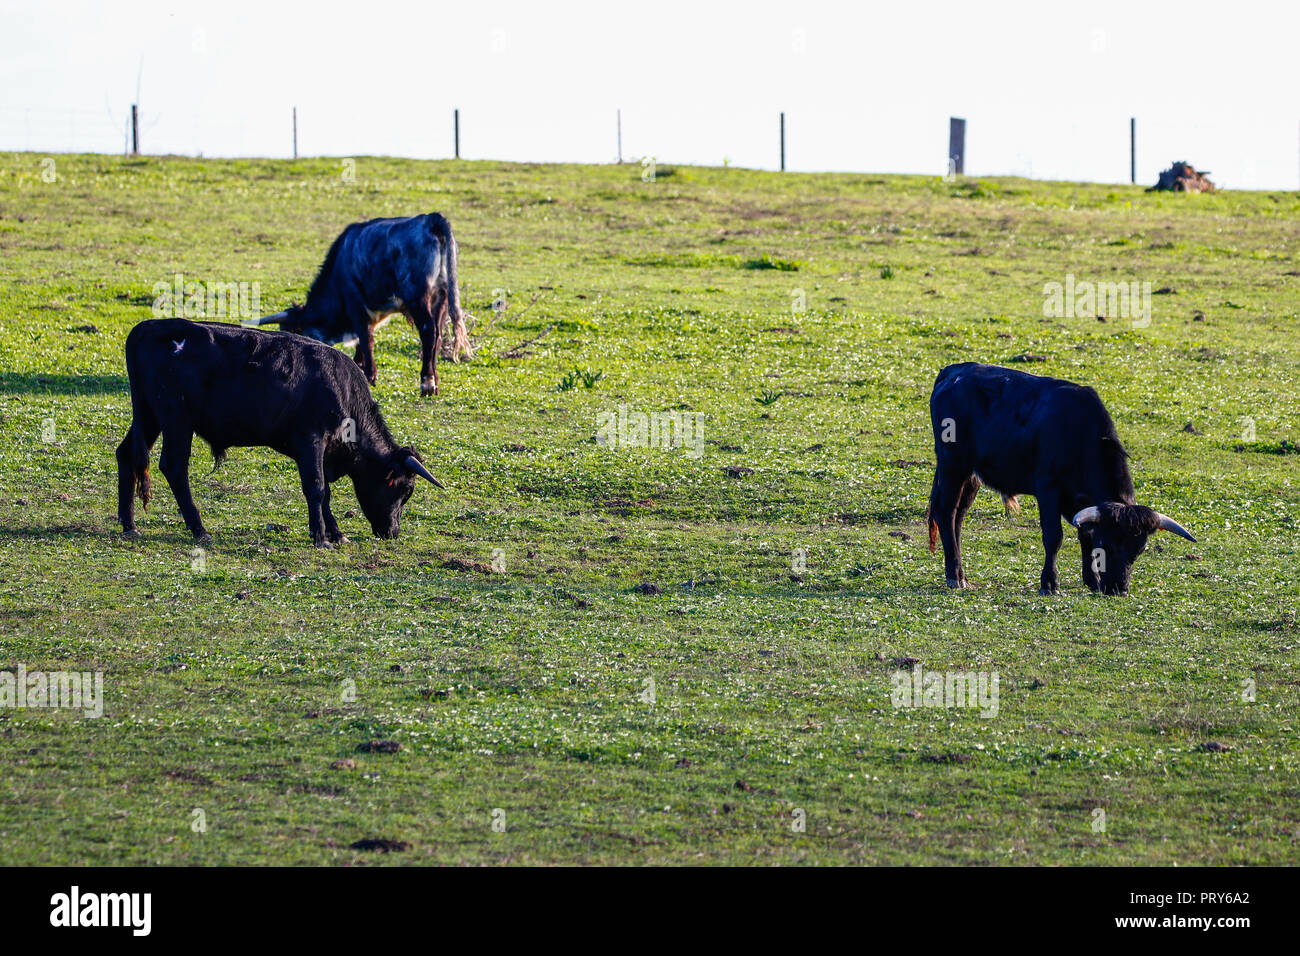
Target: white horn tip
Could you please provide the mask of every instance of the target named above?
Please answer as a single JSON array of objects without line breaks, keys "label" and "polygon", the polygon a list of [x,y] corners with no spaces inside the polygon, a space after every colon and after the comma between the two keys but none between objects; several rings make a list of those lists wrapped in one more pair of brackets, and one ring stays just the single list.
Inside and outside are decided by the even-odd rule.
[{"label": "white horn tip", "polygon": [[1180,525],[1176,521],[1161,513],[1157,513],[1158,522],[1161,529],[1169,531],[1176,534],[1192,543],[1196,543],[1197,539],[1188,532]]}]

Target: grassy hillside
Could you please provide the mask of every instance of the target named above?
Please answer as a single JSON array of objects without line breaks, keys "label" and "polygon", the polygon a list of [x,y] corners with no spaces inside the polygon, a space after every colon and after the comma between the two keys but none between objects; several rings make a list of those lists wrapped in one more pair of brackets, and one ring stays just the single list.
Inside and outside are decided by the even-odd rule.
[{"label": "grassy hillside", "polygon": [[[1300,860],[1297,640],[1297,421],[1300,201],[1295,194],[1149,195],[1130,187],[868,175],[807,175],[680,167],[643,182],[640,168],[357,159],[351,178],[338,160],[224,161],[158,158],[0,154],[0,669],[103,671],[104,717],[0,707],[0,834],[10,863],[747,863],[1278,864]],[[482,345],[473,363],[442,367],[442,396],[419,398],[415,333],[396,321],[379,332],[379,400],[394,434],[419,446],[449,491],[419,487],[396,542],[373,539],[360,514],[341,521],[352,542],[332,552],[312,548],[293,462],[260,449],[235,449],[218,472],[198,443],[191,480],[214,545],[197,557],[155,464],[157,498],[134,543],[116,533],[114,449],[130,419],[121,345],[164,281],[258,282],[267,313],[301,298],[332,236],[354,219],[441,210],[459,236],[464,295]],[[1066,540],[1060,597],[1036,595],[1041,548],[1033,499],[1013,518],[988,491],[978,497],[963,543],[974,591],[949,593],[922,524],[934,462],[926,401],[937,370],[963,359],[1003,363],[1096,386],[1130,449],[1139,500],[1175,516],[1201,543],[1161,535],[1135,567],[1131,597],[1095,598],[1081,585],[1077,546]],[[907,667],[999,673],[999,713],[893,707],[890,675]],[[597,416],[619,409],[701,413],[703,452],[597,445]],[[1044,315],[1044,284],[1075,280],[1151,282],[1151,320]],[[350,848],[372,837],[408,844],[390,854]],[[336,486],[336,513],[356,506],[348,483]],[[602,377],[563,390],[575,367]],[[358,751],[373,740],[396,741],[396,753]]]}]

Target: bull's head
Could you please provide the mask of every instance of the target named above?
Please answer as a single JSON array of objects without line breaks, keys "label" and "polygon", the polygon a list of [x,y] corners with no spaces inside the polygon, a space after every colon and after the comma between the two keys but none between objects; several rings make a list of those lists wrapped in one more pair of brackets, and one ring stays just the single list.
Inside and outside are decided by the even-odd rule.
[{"label": "bull's head", "polygon": [[359,503],[377,537],[389,539],[399,536],[401,514],[407,502],[413,494],[417,477],[425,479],[440,489],[444,487],[424,466],[418,454],[412,447],[397,448],[385,458],[367,460],[354,470],[351,475]]},{"label": "bull's head", "polygon": [[1129,588],[1131,569],[1135,560],[1146,548],[1147,537],[1159,530],[1167,530],[1195,543],[1195,538],[1171,518],[1145,506],[1106,502],[1101,505],[1084,508],[1073,517],[1072,523],[1078,530],[1082,553],[1084,582],[1093,590],[1109,595],[1126,594]]}]

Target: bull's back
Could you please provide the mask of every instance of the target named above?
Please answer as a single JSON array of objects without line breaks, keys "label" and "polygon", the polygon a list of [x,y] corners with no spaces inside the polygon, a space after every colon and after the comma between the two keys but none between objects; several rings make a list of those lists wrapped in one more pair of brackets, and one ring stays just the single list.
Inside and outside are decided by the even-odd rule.
[{"label": "bull's back", "polygon": [[332,348],[290,333],[260,331],[227,324],[168,319],[141,322],[129,334],[125,349],[133,399],[148,401],[161,421],[189,428],[216,446],[261,445],[280,446],[292,428],[316,415],[335,419],[342,398],[367,385],[356,364]]},{"label": "bull's back", "polygon": [[[1029,476],[1058,478],[1057,472],[1070,466],[1070,450],[1114,429],[1096,391],[1067,381],[979,363],[965,363],[946,367],[937,378],[930,402],[938,457],[960,467],[974,469],[987,484],[1008,494],[1031,493]],[[951,441],[943,441],[942,422],[951,421]]]},{"label": "bull's back", "polygon": [[942,422],[949,419],[962,433],[961,442],[969,443],[990,419],[1002,416],[1015,405],[1022,388],[1016,377],[1025,374],[977,363],[962,363],[945,367],[937,377],[930,401],[931,412],[937,435]]},{"label": "bull's back", "polygon": [[205,324],[182,319],[157,319],[138,323],[129,334],[124,348],[127,368],[133,391],[143,389],[147,397],[159,400],[190,394],[211,374],[219,371],[224,363],[224,357],[217,341],[217,334]]},{"label": "bull's back", "polygon": [[377,219],[349,225],[340,238],[340,246],[332,264],[333,282],[341,289],[357,289],[366,307],[374,314],[422,299],[439,277],[443,243],[442,234],[449,231],[446,220],[437,213],[409,217]]}]

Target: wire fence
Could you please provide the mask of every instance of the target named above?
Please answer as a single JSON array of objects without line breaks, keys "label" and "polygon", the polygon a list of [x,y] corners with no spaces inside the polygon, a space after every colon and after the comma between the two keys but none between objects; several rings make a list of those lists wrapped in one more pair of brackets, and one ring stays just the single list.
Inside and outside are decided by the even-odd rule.
[{"label": "wire fence", "polygon": [[[848,117],[812,112],[781,112],[745,106],[723,117],[684,109],[673,113],[611,109],[607,114],[562,109],[546,120],[546,135],[518,135],[537,117],[509,106],[434,115],[413,133],[379,115],[325,116],[286,105],[282,108],[259,107],[237,115],[196,111],[140,112],[138,133],[142,153],[237,157],[290,157],[300,141],[303,156],[393,155],[420,158],[467,158],[511,161],[603,163],[654,156],[658,161],[808,171],[944,174],[951,151],[947,116],[921,116],[902,110],[876,117]],[[1066,112],[1027,117],[1007,111],[968,114],[965,175],[1013,175],[1036,179],[1123,183],[1130,180],[1130,117],[1073,116]],[[1300,181],[1300,127],[1294,121],[1238,118],[1193,123],[1136,118],[1136,181],[1150,185],[1173,160],[1185,160],[1210,171],[1219,187],[1248,189],[1295,189]],[[120,109],[0,108],[0,149],[29,152],[126,153],[132,144],[130,105]]]},{"label": "wire fence", "polygon": [[79,109],[28,109],[0,108],[0,141],[6,149],[34,152],[58,152],[123,153],[129,149],[130,123],[130,110],[115,116],[108,110],[99,111]]}]

